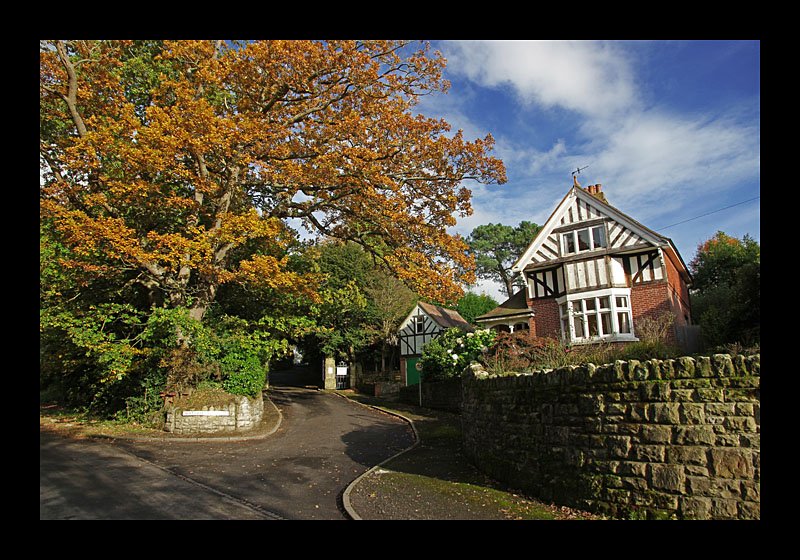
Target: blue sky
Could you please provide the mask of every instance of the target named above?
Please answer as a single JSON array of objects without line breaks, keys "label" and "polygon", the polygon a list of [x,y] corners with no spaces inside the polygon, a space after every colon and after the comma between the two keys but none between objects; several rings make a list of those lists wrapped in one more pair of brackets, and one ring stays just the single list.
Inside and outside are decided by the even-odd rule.
[{"label": "blue sky", "polygon": [[[452,83],[448,94],[426,97],[417,109],[428,118],[443,118],[456,130],[463,129],[466,139],[482,138],[490,132],[496,141],[494,155],[504,160],[509,180],[503,185],[466,184],[473,191],[473,216],[460,219],[453,231],[467,236],[475,226],[491,222],[515,226],[525,219],[542,225],[572,185],[572,170],[585,167],[577,177],[582,186],[600,183],[609,203],[651,229],[672,238],[688,265],[695,255],[697,246],[720,230],[738,239],[747,234],[760,242],[760,198],[760,169],[760,42],[756,41],[431,41],[448,61],[444,76]],[[472,290],[503,300],[497,285],[483,282]]]}]

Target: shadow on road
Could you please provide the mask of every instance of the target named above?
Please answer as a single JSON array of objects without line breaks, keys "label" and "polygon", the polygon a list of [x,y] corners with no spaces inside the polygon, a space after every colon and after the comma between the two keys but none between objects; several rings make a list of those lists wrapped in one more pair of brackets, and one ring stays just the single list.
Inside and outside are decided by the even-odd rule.
[{"label": "shadow on road", "polygon": [[297,387],[322,388],[322,377],[320,371],[310,366],[304,365],[297,365],[291,368],[274,371],[270,371],[268,379],[270,386],[286,386]]}]

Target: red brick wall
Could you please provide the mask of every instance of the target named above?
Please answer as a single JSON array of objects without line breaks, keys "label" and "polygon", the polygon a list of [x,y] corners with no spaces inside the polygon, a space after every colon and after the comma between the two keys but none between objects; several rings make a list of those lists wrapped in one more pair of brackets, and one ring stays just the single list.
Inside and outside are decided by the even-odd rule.
[{"label": "red brick wall", "polygon": [[[637,322],[641,323],[641,319],[646,318],[655,320],[667,312],[672,312],[676,314],[676,323],[679,317],[678,313],[673,308],[671,295],[673,291],[667,282],[659,282],[657,283],[642,285],[635,285],[631,290],[631,301],[633,317],[634,334],[637,334]],[[676,344],[676,336],[675,329],[672,328],[667,331],[667,339],[665,342],[672,345]]]},{"label": "red brick wall", "polygon": [[633,286],[631,290],[631,301],[634,324],[638,318],[645,316],[652,318],[656,318],[663,313],[671,310],[668,294],[668,284],[663,282],[650,284]]},{"label": "red brick wall", "polygon": [[530,328],[532,333],[537,337],[546,338],[546,337],[553,338],[557,340],[561,340],[561,335],[560,320],[558,306],[554,298],[544,298],[546,299],[529,300],[528,304],[534,311],[534,316],[530,320]]}]

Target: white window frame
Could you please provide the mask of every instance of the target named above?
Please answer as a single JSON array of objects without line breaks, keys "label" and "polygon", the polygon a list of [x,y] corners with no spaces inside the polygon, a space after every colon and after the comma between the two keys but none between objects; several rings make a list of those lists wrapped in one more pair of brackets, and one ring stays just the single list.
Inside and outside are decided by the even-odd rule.
[{"label": "white window frame", "polygon": [[[563,341],[569,343],[590,343],[602,341],[621,342],[634,342],[639,340],[635,335],[629,288],[613,288],[573,294],[568,294],[555,300],[559,307],[559,315]],[[626,333],[620,332],[620,314],[626,317],[630,332]],[[602,314],[609,314],[609,333],[605,332],[602,319]],[[594,324],[599,335],[590,335],[590,323]],[[604,298],[608,298],[608,307],[602,306]]]},{"label": "white window frame", "polygon": [[[600,224],[577,229],[570,231],[561,233],[561,246],[563,255],[572,255],[592,251],[597,249],[606,248],[608,244],[606,228],[604,224]],[[588,235],[588,249],[579,249],[579,233],[585,231]],[[602,238],[600,244],[595,245],[593,230],[597,228],[600,230]],[[569,252],[568,248],[567,239],[568,235],[572,240],[574,250]]]}]

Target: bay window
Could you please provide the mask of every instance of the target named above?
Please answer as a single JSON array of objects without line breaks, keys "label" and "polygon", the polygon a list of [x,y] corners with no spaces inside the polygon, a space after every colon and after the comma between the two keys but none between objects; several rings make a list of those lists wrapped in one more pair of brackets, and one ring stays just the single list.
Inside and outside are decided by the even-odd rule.
[{"label": "bay window", "polygon": [[559,305],[559,311],[561,323],[562,339],[567,342],[589,342],[603,340],[613,340],[635,341],[633,329],[629,289],[609,289],[593,292],[588,292],[577,294],[570,294],[556,300]]}]

